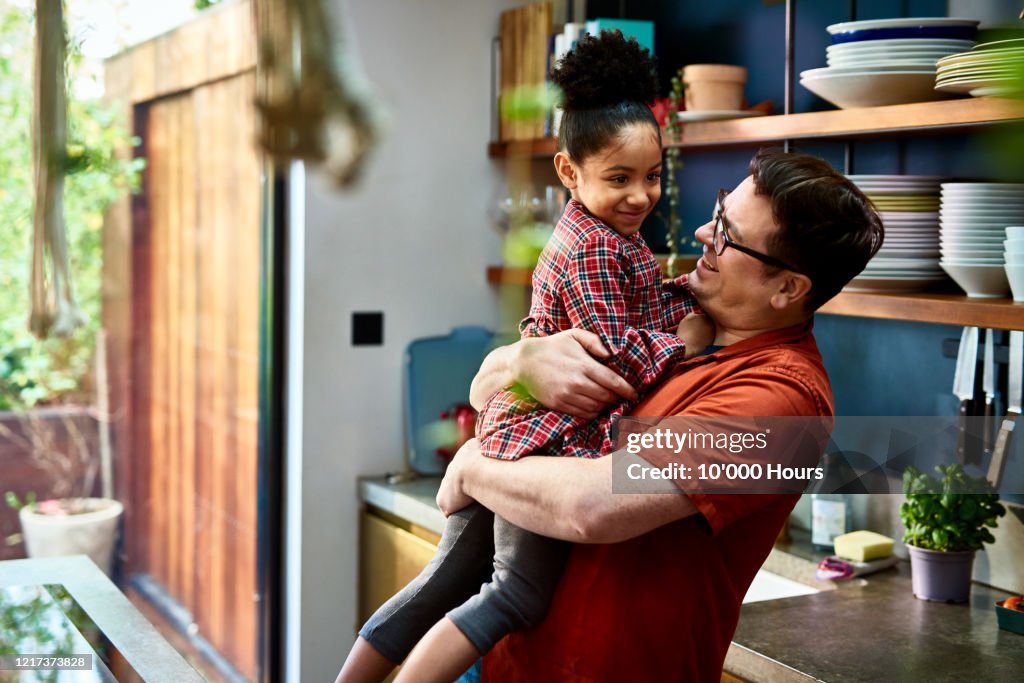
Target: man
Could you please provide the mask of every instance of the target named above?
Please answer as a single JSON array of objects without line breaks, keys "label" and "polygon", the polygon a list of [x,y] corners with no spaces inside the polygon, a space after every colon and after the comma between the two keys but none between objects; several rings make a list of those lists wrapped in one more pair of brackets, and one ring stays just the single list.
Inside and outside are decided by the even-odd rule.
[{"label": "man", "polygon": [[[474,440],[457,453],[437,498],[446,515],[475,499],[518,526],[577,543],[544,623],[535,630],[509,635],[483,662],[484,681],[717,681],[738,619],[741,599],[800,495],[708,494],[675,480],[682,494],[612,493],[613,456],[593,460],[532,456],[513,463],[481,457]],[[685,416],[832,416],[833,406],[829,383],[811,332],[814,311],[860,272],[881,245],[883,233],[879,217],[863,193],[823,161],[805,155],[760,151],[750,163],[750,175],[731,193],[720,191],[712,220],[695,232],[705,249],[688,281],[695,298],[716,323],[716,337],[707,354],[686,361],[631,411],[636,415]],[[477,406],[493,392],[518,382],[549,407],[580,415],[595,415],[611,398],[633,398],[631,389],[589,355],[606,355],[594,336],[574,329],[553,337],[525,340],[490,354],[474,383],[472,397]],[[666,463],[659,453],[641,455],[658,468]]]}]

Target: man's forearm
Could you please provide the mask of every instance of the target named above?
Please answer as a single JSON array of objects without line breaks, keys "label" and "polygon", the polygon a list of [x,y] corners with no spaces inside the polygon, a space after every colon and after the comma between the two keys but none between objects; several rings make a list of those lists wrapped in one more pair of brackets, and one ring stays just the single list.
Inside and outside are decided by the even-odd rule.
[{"label": "man's forearm", "polygon": [[689,498],[666,482],[666,486],[674,489],[669,493],[612,493],[612,456],[596,459],[533,456],[510,462],[477,456],[460,468],[459,485],[465,493],[512,523],[539,534],[579,543],[611,543],[638,536],[662,525],[694,513],[695,509]]}]

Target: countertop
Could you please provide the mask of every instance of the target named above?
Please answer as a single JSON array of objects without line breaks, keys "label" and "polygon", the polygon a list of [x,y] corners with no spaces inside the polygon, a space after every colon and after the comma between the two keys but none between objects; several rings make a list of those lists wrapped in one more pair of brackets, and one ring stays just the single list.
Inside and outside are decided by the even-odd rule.
[{"label": "countertop", "polygon": [[[0,561],[0,588],[19,586],[62,585],[111,644],[144,681],[173,681],[177,683],[200,683],[204,680],[138,611],[99,568],[85,555],[74,556]],[[101,676],[87,680],[109,680]],[[98,664],[94,672],[104,670]]]},{"label": "countertop", "polygon": [[[745,604],[725,665],[725,671],[750,681],[784,682],[817,680],[838,683],[869,681],[1019,681],[1024,670],[1024,636],[999,629],[993,604],[1009,594],[974,583],[970,604],[950,605],[919,600],[912,595],[909,564],[901,561],[896,567],[866,577],[837,582],[816,582],[812,570],[820,553],[813,553],[798,535],[792,543],[777,546],[764,565],[767,570],[822,589],[817,594]],[[434,504],[439,478],[425,478],[389,486],[383,477],[360,481],[362,501],[440,534],[444,521]]]}]

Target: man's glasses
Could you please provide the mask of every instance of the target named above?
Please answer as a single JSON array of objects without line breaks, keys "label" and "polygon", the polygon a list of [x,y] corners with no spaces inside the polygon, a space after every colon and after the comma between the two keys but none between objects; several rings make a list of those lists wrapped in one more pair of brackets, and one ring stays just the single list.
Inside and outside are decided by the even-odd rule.
[{"label": "man's glasses", "polygon": [[724,198],[729,194],[729,190],[719,189],[712,218],[715,224],[712,243],[715,256],[721,256],[727,247],[729,247],[753,257],[768,265],[806,275],[802,270],[792,266],[781,260],[735,242],[730,236],[728,222],[724,215]]}]

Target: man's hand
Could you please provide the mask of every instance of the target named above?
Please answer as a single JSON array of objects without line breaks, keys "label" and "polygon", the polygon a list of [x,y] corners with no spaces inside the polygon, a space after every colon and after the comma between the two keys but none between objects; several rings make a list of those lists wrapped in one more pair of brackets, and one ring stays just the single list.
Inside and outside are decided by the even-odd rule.
[{"label": "man's hand", "polygon": [[693,357],[701,352],[715,339],[715,327],[714,322],[708,315],[692,313],[684,317],[680,322],[677,328],[677,334],[686,345],[684,357],[688,359]]},{"label": "man's hand", "polygon": [[458,451],[449,464],[441,483],[436,499],[437,505],[446,518],[447,517],[475,501],[462,490],[461,483],[462,472],[472,464],[473,459],[478,459],[483,457],[480,452],[478,439],[473,438],[467,441]]},{"label": "man's hand", "polygon": [[621,399],[636,400],[639,395],[623,378],[594,358],[607,358],[609,353],[596,334],[580,329],[570,329],[547,337],[527,338],[517,343],[518,351],[516,362],[518,380],[534,398],[547,408],[586,419],[596,418],[608,405]]}]

